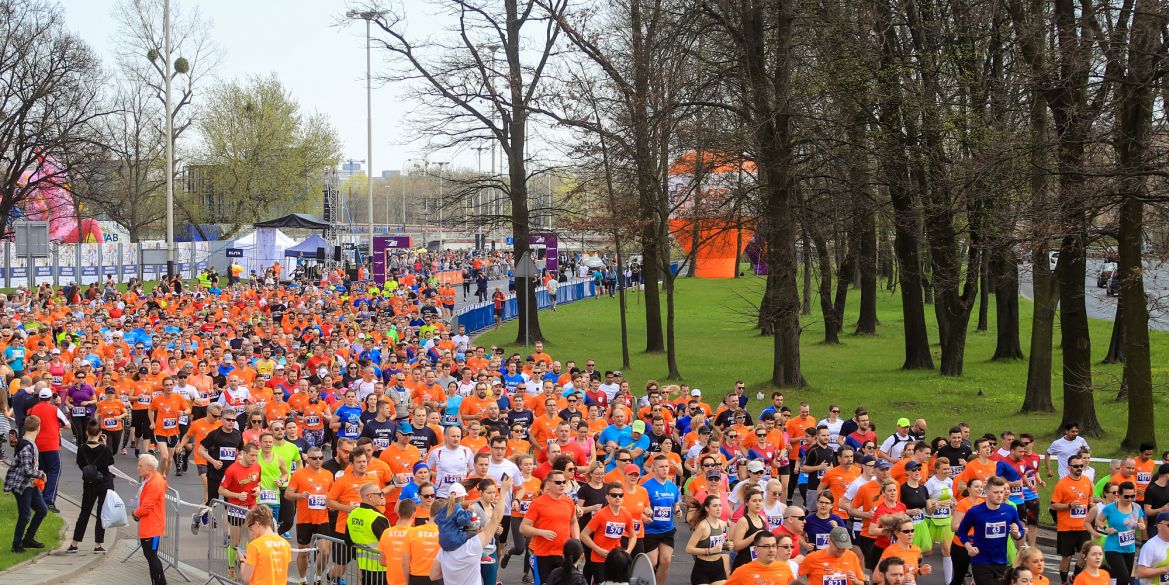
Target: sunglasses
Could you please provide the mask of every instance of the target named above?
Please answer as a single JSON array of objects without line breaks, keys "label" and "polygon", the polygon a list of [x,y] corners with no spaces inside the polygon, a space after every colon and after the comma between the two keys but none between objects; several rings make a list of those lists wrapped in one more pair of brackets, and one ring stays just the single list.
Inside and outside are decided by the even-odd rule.
[{"label": "sunglasses", "polygon": [[323,456],[310,456],[306,457],[306,459],[311,460],[323,460]]},{"label": "sunglasses", "polygon": [[608,497],[618,498],[622,498],[624,497],[624,493],[610,493],[606,495],[610,496]]},{"label": "sunglasses", "polygon": [[632,460],[628,458],[619,458],[617,461],[620,463],[628,463]]},{"label": "sunglasses", "polygon": [[829,411],[831,412],[829,413],[835,414],[839,414],[841,411],[838,409],[834,409]]},{"label": "sunglasses", "polygon": [[765,472],[762,470],[758,471],[754,471],[750,472],[752,474],[762,474]]},{"label": "sunglasses", "polygon": [[1082,464],[1080,465],[1074,465],[1068,466],[1072,469],[1084,469],[1085,467],[1086,466]]},{"label": "sunglasses", "polygon": [[1120,497],[1122,497],[1122,499],[1135,499],[1135,494],[1124,494]]},{"label": "sunglasses", "polygon": [[431,493],[429,494],[420,494],[420,497],[426,499],[432,499],[436,497],[436,494]]},{"label": "sunglasses", "polygon": [[558,485],[565,485],[567,482],[567,480],[553,480],[549,483],[552,483]]},{"label": "sunglasses", "polygon": [[806,517],[805,515],[801,515],[797,516],[793,515],[794,516],[788,516],[787,518],[801,521],[805,521]]},{"label": "sunglasses", "polygon": [[785,544],[781,545],[774,545],[778,548],[784,549],[787,550],[791,550],[795,547],[791,544]]}]

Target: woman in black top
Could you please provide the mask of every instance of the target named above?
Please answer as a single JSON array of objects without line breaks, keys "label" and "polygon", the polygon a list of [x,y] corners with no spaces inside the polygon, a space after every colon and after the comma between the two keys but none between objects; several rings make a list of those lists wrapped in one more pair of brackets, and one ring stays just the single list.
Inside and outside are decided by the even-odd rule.
[{"label": "woman in black top", "polygon": [[100,519],[100,514],[105,502],[107,490],[113,489],[113,476],[109,468],[115,463],[111,449],[107,446],[98,423],[91,420],[86,429],[86,442],[77,449],[76,463],[82,471],[83,481],[83,492],[80,512],[74,528],[72,542],[66,551],[70,553],[77,553],[79,544],[83,539],[90,517],[96,510],[95,527],[95,552],[106,552],[104,545],[105,530]]}]

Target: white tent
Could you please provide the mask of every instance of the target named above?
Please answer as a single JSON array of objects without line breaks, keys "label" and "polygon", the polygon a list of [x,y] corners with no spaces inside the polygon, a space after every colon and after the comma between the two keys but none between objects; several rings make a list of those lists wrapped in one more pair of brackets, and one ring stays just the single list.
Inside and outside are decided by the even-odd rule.
[{"label": "white tent", "polygon": [[284,258],[284,250],[296,244],[297,241],[275,228],[259,228],[235,240],[231,247],[241,249],[244,255],[239,261],[248,273],[253,270],[260,274],[275,262],[280,262],[284,268],[284,274],[290,274],[292,269],[295,265],[295,259]]}]

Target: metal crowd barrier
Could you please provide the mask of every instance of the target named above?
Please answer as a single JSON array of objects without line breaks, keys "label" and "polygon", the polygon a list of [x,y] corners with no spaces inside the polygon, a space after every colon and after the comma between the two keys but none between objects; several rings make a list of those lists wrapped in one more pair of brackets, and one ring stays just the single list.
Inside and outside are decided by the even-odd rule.
[{"label": "metal crowd barrier", "polygon": [[[207,548],[207,563],[205,569],[209,577],[205,585],[215,581],[225,585],[242,585],[240,570],[242,557],[248,543],[248,532],[244,524],[244,519],[249,509],[217,499],[211,502],[207,532],[208,537]],[[233,531],[237,536],[233,545],[232,537]]]},{"label": "metal crowd barrier", "polygon": [[[374,585],[386,583],[386,572],[366,572],[359,569],[359,560],[371,560],[378,563],[381,552],[376,548],[363,545],[348,544],[343,539],[318,534],[313,536],[310,545],[309,567],[306,574],[309,583],[344,583],[348,585]],[[324,575],[319,572],[317,558],[322,543],[327,544],[329,562],[324,565]]]},{"label": "metal crowd barrier", "polygon": [[[164,571],[172,570],[180,576],[184,581],[191,582],[191,578],[182,571],[179,555],[179,547],[181,530],[184,525],[180,519],[181,500],[179,492],[174,488],[168,487],[166,491],[166,522],[165,531],[159,547],[159,557],[163,564]],[[122,560],[123,564],[138,554],[141,548],[140,542]]]}]

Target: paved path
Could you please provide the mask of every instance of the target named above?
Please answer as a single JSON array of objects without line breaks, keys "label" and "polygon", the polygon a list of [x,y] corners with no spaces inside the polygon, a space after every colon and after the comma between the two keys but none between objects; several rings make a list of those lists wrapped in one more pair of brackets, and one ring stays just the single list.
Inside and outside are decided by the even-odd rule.
[{"label": "paved path", "polygon": [[[1145,285],[1150,313],[1149,328],[1169,332],[1169,263],[1151,261],[1146,263],[1145,272]],[[1085,278],[1086,306],[1089,317],[1111,322],[1115,319],[1117,297],[1107,295],[1105,288],[1097,288],[1097,277],[1104,261],[1097,259],[1089,259]],[[1034,299],[1032,273],[1030,264],[1020,264],[1020,293],[1027,299]]]}]

